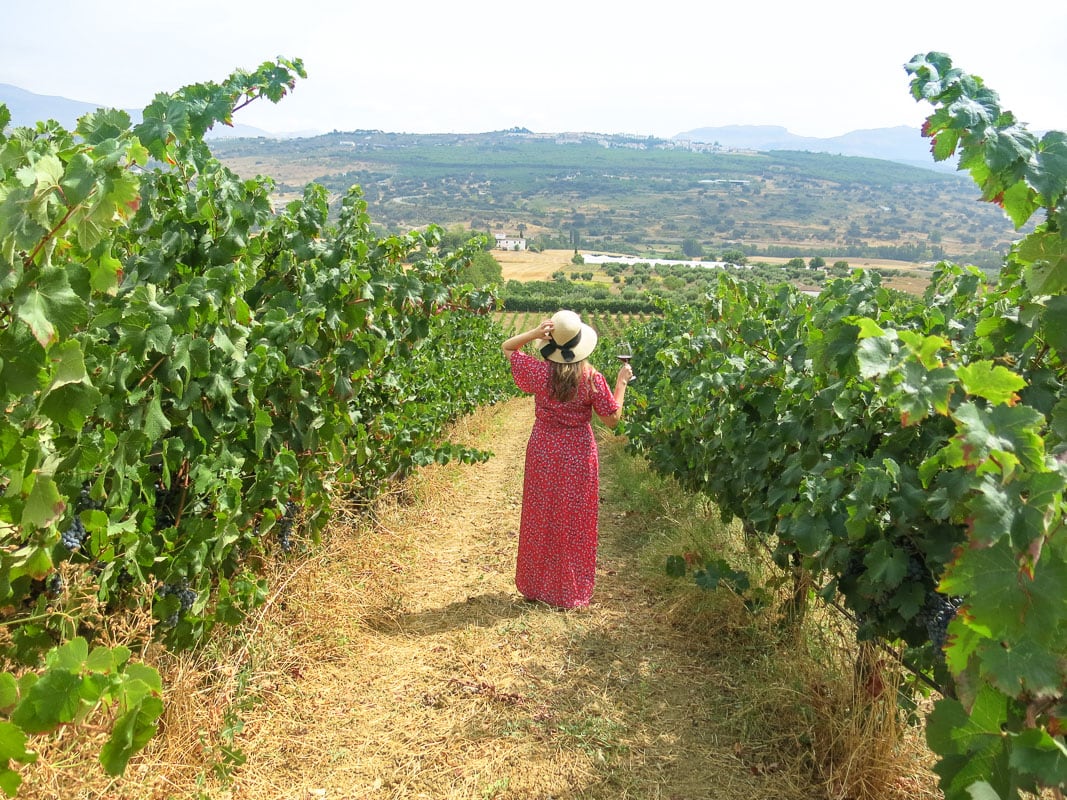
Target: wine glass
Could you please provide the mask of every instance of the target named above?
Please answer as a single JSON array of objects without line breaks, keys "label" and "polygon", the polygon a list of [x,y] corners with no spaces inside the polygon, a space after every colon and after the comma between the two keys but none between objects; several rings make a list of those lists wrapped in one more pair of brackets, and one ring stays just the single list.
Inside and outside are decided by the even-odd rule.
[{"label": "wine glass", "polygon": [[[625,341],[619,341],[616,346],[616,357],[620,362],[628,364],[632,357],[632,349],[629,343]],[[636,376],[634,376],[629,379],[628,383],[632,383],[636,380]]]}]

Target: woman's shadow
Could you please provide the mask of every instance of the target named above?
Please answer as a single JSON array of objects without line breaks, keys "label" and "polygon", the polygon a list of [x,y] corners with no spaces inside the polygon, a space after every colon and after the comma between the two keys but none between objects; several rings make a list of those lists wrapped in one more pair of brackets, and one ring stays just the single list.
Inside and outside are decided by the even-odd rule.
[{"label": "woman's shadow", "polygon": [[521,617],[541,605],[527,600],[516,594],[505,592],[494,592],[469,597],[465,600],[453,602],[443,607],[413,612],[385,609],[371,610],[364,619],[364,623],[373,630],[383,633],[393,633],[407,635],[431,635],[451,630],[472,627],[491,627],[503,620]]}]

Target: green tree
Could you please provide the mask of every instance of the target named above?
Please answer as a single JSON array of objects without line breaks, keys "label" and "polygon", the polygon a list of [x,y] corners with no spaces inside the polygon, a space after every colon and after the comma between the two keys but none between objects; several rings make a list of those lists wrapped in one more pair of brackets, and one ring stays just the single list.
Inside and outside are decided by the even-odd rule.
[{"label": "green tree", "polygon": [[503,283],[502,267],[495,257],[485,250],[474,253],[467,267],[459,272],[459,282],[472,284],[479,287]]},{"label": "green tree", "polygon": [[722,253],[722,260],[727,263],[738,265],[743,265],[747,264],[747,257],[743,251],[739,249],[728,249]]},{"label": "green tree", "polygon": [[687,258],[700,258],[704,256],[704,249],[700,242],[693,238],[689,237],[682,240],[682,251]]}]

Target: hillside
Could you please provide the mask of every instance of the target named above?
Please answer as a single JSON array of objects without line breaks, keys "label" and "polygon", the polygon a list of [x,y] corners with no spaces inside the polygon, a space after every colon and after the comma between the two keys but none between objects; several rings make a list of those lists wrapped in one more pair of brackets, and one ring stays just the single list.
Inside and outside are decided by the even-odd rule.
[{"label": "hillside", "polygon": [[323,184],[338,198],[353,184],[361,186],[374,222],[397,232],[432,223],[524,235],[536,246],[599,249],[642,255],[676,251],[689,239],[710,253],[741,247],[748,255],[895,259],[915,262],[950,258],[994,265],[1017,235],[1000,210],[982,202],[967,178],[881,160],[797,151],[744,152],[663,140],[587,134],[537,134],[519,130],[495,133],[426,135],[357,131],[290,140],[240,139],[213,142],[215,153],[241,175],[272,175],[280,202],[297,195],[309,181]]},{"label": "hillside", "polygon": [[[536,248],[584,248],[639,255],[662,255],[697,246],[709,256],[739,248],[750,256],[777,258],[821,256],[831,259],[886,259],[923,263],[945,258],[997,268],[1008,245],[1018,237],[1000,210],[981,202],[971,180],[931,161],[926,143],[914,129],[899,128],[858,131],[830,139],[803,138],[776,126],[731,126],[693,129],[670,140],[590,133],[533,133],[524,129],[478,134],[407,134],[365,130],[286,138],[238,125],[210,131],[217,154],[242,175],[267,174],[276,180],[279,203],[299,195],[308,182],[320,182],[339,198],[353,183],[362,186],[374,222],[395,232],[436,223],[526,236]],[[8,105],[14,126],[52,118],[71,128],[78,116],[97,107],[92,103],[38,95],[0,83],[0,102]]]},{"label": "hillside", "polygon": [[788,150],[817,152],[882,159],[927,169],[936,169],[944,173],[956,170],[955,158],[939,164],[931,159],[929,142],[921,136],[921,129],[902,126],[852,131],[844,135],[832,137],[809,137],[797,135],[780,126],[761,125],[757,126],[732,125],[700,128],[678,134],[675,139],[706,143],[716,143],[723,148],[750,149],[761,151]]}]

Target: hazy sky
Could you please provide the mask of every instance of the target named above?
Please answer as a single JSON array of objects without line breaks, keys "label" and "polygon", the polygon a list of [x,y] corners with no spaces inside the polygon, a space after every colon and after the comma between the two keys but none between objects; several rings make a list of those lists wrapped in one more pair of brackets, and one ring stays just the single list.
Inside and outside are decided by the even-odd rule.
[{"label": "hazy sky", "polygon": [[401,132],[481,132],[521,125],[539,132],[588,131],[669,137],[699,127],[738,124],[780,125],[799,135],[832,136],[858,129],[920,124],[932,107],[912,100],[903,66],[914,54],[938,49],[1000,94],[1002,104],[1034,129],[1067,129],[1067,1],[1035,0],[1017,5],[1001,0],[971,0],[967,3],[866,3],[849,0],[660,3],[653,0],[511,0],[348,0],[190,0],[168,4],[128,0],[0,0],[0,80],[33,92],[118,107],[141,108],[158,92],[205,80],[221,80],[236,68],[251,68],[278,55],[303,58],[309,75],[282,104],[248,108],[235,121],[279,132],[365,128]]}]

